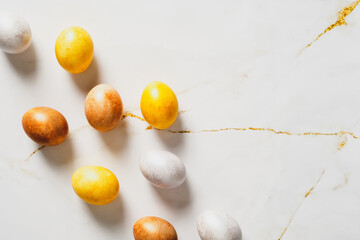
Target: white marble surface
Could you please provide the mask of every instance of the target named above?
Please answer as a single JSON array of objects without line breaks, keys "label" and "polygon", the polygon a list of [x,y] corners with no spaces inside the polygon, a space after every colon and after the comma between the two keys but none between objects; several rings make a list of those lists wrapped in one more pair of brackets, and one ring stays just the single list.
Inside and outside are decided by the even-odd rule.
[{"label": "white marble surface", "polygon": [[[245,240],[329,240],[355,240],[360,238],[360,141],[348,134],[330,135],[304,135],[305,132],[328,133],[347,131],[360,137],[360,5],[346,19],[347,24],[335,28],[324,35],[309,48],[303,49],[337,19],[338,12],[353,2],[345,0],[282,0],[270,1],[256,0],[194,1],[144,0],[84,1],[1,0],[1,10],[16,12],[26,18],[32,27],[33,41],[31,48],[21,55],[8,55],[0,52],[1,99],[0,190],[0,219],[1,239],[25,239],[29,240],[50,239],[132,239],[132,227],[135,221],[144,216],[153,215],[165,218],[173,224],[182,240],[199,239],[196,228],[196,216],[204,209],[214,209],[230,213],[240,224]],[[168,83],[178,95],[180,110],[184,111],[171,130],[193,130],[188,134],[144,129],[148,124],[128,116],[117,129],[108,133],[99,133],[88,127],[83,110],[84,101],[87,91],[98,82],[109,83],[119,91],[126,111],[140,115],[139,106],[141,93],[148,82],[158,80]],[[21,118],[27,109],[40,105],[55,108],[64,114],[70,124],[70,138],[60,146],[42,149],[26,160],[37,147],[22,131]],[[90,206],[79,199],[72,190],[70,179],[73,172],[79,167],[92,164],[107,167],[115,173],[120,183],[120,196],[114,203],[104,206]],[[95,45],[95,60],[85,74],[71,75],[61,68],[55,58],[54,49],[55,39],[62,29],[72,25],[82,26],[91,34]],[[168,191],[155,189],[145,180],[138,168],[138,160],[143,153],[155,149],[169,150],[178,155],[186,164],[188,176],[186,183],[178,189]],[[237,130],[205,132],[199,130],[248,127],[273,129],[277,131],[288,131],[296,135],[276,134],[271,131]]]}]

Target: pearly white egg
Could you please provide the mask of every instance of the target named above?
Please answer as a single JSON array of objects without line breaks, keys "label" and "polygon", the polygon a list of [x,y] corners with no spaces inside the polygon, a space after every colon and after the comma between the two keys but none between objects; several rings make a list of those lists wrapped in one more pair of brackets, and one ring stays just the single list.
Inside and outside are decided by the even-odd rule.
[{"label": "pearly white egg", "polygon": [[165,189],[169,189],[177,187],[181,185],[185,181],[186,173],[186,169],[184,163],[174,154],[167,151],[161,151],[157,150],[155,151],[150,151],[144,154],[141,158],[139,162],[139,166],[142,173],[147,180],[152,184],[157,187]]},{"label": "pearly white egg", "polygon": [[13,13],[0,12],[0,49],[5,52],[13,54],[20,53],[26,50],[30,46],[31,40],[31,30],[29,25],[27,21],[23,18],[19,16],[12,14]]},{"label": "pearly white egg", "polygon": [[216,211],[209,210],[202,212],[199,216],[197,220],[197,227],[201,240],[242,240],[242,233],[239,225],[236,220],[227,214],[222,213]]}]

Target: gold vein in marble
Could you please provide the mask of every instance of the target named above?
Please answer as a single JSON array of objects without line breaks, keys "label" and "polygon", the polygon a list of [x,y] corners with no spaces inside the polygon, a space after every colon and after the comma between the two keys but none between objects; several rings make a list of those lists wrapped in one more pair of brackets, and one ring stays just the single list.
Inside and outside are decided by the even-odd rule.
[{"label": "gold vein in marble", "polygon": [[311,187],[307,193],[305,194],[305,198],[309,196],[314,189],[314,187]]},{"label": "gold vein in marble", "polygon": [[25,174],[38,180],[41,180],[41,178],[34,173],[22,167],[21,169],[20,167],[21,172]]},{"label": "gold vein in marble", "polygon": [[343,136],[348,135],[355,139],[360,139],[354,133],[346,131],[342,131],[329,133],[321,132],[310,132],[298,133],[294,133],[287,131],[275,130],[271,128],[263,128],[249,127],[247,128],[224,128],[214,129],[194,130],[167,130],[168,132],[175,133],[189,133],[187,134],[194,133],[214,132],[229,131],[266,131],[271,132],[275,134],[284,135],[306,136],[312,135],[315,136]]},{"label": "gold vein in marble", "polygon": [[333,188],[335,191],[343,187],[348,184],[349,180],[349,174],[345,173],[347,174],[344,174],[344,182],[338,185]]},{"label": "gold vein in marble", "polygon": [[340,143],[339,141],[337,148],[339,149],[337,150],[341,150],[346,144],[347,142],[347,138],[345,135],[345,139],[344,137]]},{"label": "gold vein in marble", "polygon": [[323,170],[313,186],[308,190],[304,197],[295,210],[295,211],[290,218],[287,225],[286,226],[282,232],[278,240],[281,240],[284,235],[287,231],[294,219],[297,213],[306,200],[319,183],[324,175],[326,171],[327,170]]},{"label": "gold vein in marble", "polygon": [[[122,119],[127,118],[125,117],[130,117],[138,119],[142,121],[146,121],[144,118],[129,112],[125,112],[127,113],[123,114]],[[186,110],[181,110],[183,111],[179,111],[178,114],[182,114],[188,111]],[[150,126],[147,128],[150,129],[152,128],[149,128]]]},{"label": "gold vein in marble", "polygon": [[81,131],[85,129],[90,128],[90,125],[86,124],[88,125],[85,125],[71,131],[71,134],[76,134]]},{"label": "gold vein in marble", "polygon": [[[332,132],[334,133],[315,132],[293,133],[287,131],[275,130],[271,128],[263,128],[249,127],[247,128],[223,128],[215,129],[193,130],[159,130],[162,131],[167,131],[171,133],[178,134],[186,134],[201,133],[210,132],[233,131],[267,131],[276,134],[280,135],[307,136],[311,135],[316,136],[344,136],[348,135],[355,139],[360,139],[354,133],[346,131]],[[145,119],[130,112],[126,112],[122,117],[123,119],[127,117],[131,117],[142,121],[146,121]],[[24,161],[27,161],[35,154],[39,151],[45,148],[47,146],[40,146],[31,153]],[[70,133],[71,135],[76,134],[81,131],[85,129],[89,128],[89,125],[85,125],[81,127],[74,130]],[[346,143],[346,141],[338,146],[339,151]],[[149,125],[145,130],[150,130],[155,129]],[[185,113],[186,110],[178,112],[180,114]]]},{"label": "gold vein in marble", "polygon": [[39,147],[35,150],[27,157],[25,161],[27,161],[37,152],[43,149],[44,147],[45,149],[45,146],[41,146]]},{"label": "gold vein in marble", "polygon": [[141,117],[136,115],[129,112],[127,112],[122,116],[122,120],[123,119],[127,117],[130,117],[138,119],[142,121],[147,121],[145,119]]},{"label": "gold vein in marble", "polygon": [[347,24],[346,19],[347,16],[356,8],[360,1],[360,0],[357,0],[357,1],[348,6],[344,8],[340,11],[338,12],[337,21],[326,28],[322,33],[318,35],[316,39],[315,39],[304,48],[308,48],[309,47],[321,37],[325,34],[330,31],[336,27]]},{"label": "gold vein in marble", "polygon": [[[348,135],[355,139],[360,139],[354,133],[346,131],[342,131],[330,133],[318,132],[292,133],[288,131],[278,131],[271,128],[261,128],[250,127],[246,128],[225,128],[213,129],[195,130],[197,131],[191,130],[159,130],[162,131],[167,131],[171,133],[178,134],[186,134],[201,133],[210,132],[233,131],[266,131],[271,132],[278,135],[301,136],[311,136],[309,135],[318,136],[343,136]],[[27,161],[36,153],[47,146],[41,146],[35,150],[27,157],[25,161]],[[126,113],[122,118],[128,117],[132,117],[144,121],[141,117],[130,113]],[[88,128],[88,126],[83,126],[75,130],[70,134],[74,134],[82,130]],[[338,147],[339,151],[347,143],[344,140]],[[150,130],[155,129],[149,125],[145,130]]]}]

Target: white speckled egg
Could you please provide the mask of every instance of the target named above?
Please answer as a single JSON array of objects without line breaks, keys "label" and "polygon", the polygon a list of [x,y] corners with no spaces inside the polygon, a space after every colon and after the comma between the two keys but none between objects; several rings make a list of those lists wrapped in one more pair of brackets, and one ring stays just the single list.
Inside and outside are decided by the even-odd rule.
[{"label": "white speckled egg", "polygon": [[207,210],[207,211],[202,212],[199,216],[197,220],[197,227],[201,240],[242,240],[242,233],[239,225],[235,219],[230,216],[226,214],[214,211]]},{"label": "white speckled egg", "polygon": [[30,46],[31,40],[31,30],[29,25],[27,21],[21,17],[13,14],[4,12],[0,12],[0,48],[5,52],[13,54],[20,53],[26,50]]},{"label": "white speckled egg", "polygon": [[150,151],[145,153],[140,160],[139,165],[141,171],[145,178],[152,184],[157,187],[165,189],[169,189],[177,187],[181,185],[185,180],[186,174],[186,170],[184,164],[175,154],[165,151]]}]

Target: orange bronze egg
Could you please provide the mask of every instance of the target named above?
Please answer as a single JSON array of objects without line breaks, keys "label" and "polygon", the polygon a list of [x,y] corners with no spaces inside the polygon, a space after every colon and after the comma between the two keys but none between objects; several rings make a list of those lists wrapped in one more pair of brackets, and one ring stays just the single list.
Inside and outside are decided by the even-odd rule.
[{"label": "orange bronze egg", "polygon": [[177,234],[175,228],[167,221],[163,219],[158,217],[149,216],[140,219],[136,222],[133,228],[133,232],[135,240],[177,240]]},{"label": "orange bronze egg", "polygon": [[85,114],[88,121],[90,125],[94,128],[99,131],[109,131],[117,127],[122,117],[123,106],[121,98],[119,94],[112,86],[105,84],[101,84],[94,87],[88,94],[85,101]]},{"label": "orange bronze egg", "polygon": [[66,138],[68,134],[68,124],[64,116],[59,112],[51,108],[45,107],[36,107],[29,110],[23,115],[22,122],[23,128],[25,132],[32,140],[41,145],[46,146],[52,146],[57,145],[63,142]]}]

